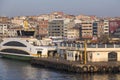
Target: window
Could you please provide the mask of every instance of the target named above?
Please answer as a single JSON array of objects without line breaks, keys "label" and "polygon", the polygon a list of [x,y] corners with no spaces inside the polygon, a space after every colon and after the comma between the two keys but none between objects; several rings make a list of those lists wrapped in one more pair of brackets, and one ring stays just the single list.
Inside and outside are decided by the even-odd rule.
[{"label": "window", "polygon": [[100,55],[98,52],[97,55]]},{"label": "window", "polygon": [[15,41],[10,41],[12,42],[8,42],[3,45],[4,46],[14,46],[21,47],[25,47],[27,46],[22,43]]}]

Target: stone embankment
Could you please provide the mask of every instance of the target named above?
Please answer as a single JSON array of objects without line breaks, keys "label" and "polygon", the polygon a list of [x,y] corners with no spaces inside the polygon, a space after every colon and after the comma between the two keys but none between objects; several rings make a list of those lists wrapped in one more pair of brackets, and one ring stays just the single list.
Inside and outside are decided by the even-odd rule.
[{"label": "stone embankment", "polygon": [[59,59],[61,58],[57,59],[59,58],[34,58],[31,60],[31,64],[33,65],[40,66],[47,68],[55,69],[65,71],[79,73],[92,73],[99,72],[104,73],[108,72],[109,73],[116,72],[120,72],[120,62],[97,62],[95,63],[89,62],[86,64],[82,64],[78,61],[68,61],[64,59]]}]

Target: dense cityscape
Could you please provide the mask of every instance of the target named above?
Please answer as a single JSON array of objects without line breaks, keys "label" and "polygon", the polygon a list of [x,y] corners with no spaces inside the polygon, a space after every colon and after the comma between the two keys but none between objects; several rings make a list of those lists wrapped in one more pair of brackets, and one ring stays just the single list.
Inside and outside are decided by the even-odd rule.
[{"label": "dense cityscape", "polygon": [[1,16],[0,19],[0,37],[18,37],[17,30],[21,30],[25,29],[27,31],[35,30],[35,34],[34,37],[41,39],[45,38],[58,37],[62,37],[62,39],[69,41],[79,41],[86,40],[91,43],[99,43],[97,42],[106,43],[112,43],[119,42],[120,40],[119,41],[120,34],[119,30],[120,26],[120,17],[99,17],[92,15],[83,15],[83,14],[75,16],[76,15],[66,14],[62,12],[53,12],[49,14],[44,14],[36,16],[19,16],[8,18],[10,17],[5,17]]},{"label": "dense cityscape", "polygon": [[[31,66],[36,66],[40,68],[42,67],[56,70],[63,71],[74,74],[75,73],[79,74],[84,73],[96,73],[94,72],[101,73],[119,73],[120,71],[120,62],[119,64],[120,58],[120,27],[120,17],[99,17],[92,15],[83,15],[83,14],[75,16],[75,15],[66,14],[63,12],[53,12],[49,14],[44,14],[37,16],[19,16],[8,18],[10,17],[0,17],[0,54],[1,58],[2,62],[4,61],[2,58],[13,59],[14,61],[18,61],[17,60],[30,62]],[[32,79],[37,78],[35,77],[26,77]],[[30,67],[30,69],[35,67],[28,66]],[[37,69],[35,73],[38,72]],[[8,69],[8,71],[10,70],[12,69]],[[23,74],[20,75],[23,76]],[[10,63],[9,61],[8,64]]]},{"label": "dense cityscape", "polygon": [[120,0],[0,0],[0,80],[119,80],[120,78],[120,9],[119,11],[120,4]]}]

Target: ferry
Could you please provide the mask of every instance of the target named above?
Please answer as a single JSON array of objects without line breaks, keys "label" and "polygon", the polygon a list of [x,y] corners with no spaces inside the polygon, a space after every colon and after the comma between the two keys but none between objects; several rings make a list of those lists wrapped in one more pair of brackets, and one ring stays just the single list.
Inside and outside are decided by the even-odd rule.
[{"label": "ferry", "polygon": [[54,46],[50,46],[41,44],[41,41],[36,39],[37,38],[4,38],[0,45],[0,54],[2,57],[14,59],[25,60],[31,60],[31,58],[36,57],[44,57],[55,56],[56,52],[57,54],[56,47]]},{"label": "ferry", "polygon": [[0,44],[0,56],[7,58],[15,59],[24,60],[31,60],[31,58],[36,57],[44,57],[55,56],[55,55],[57,52],[56,47],[52,45],[44,45],[43,41],[44,42],[45,41],[39,40],[33,37],[35,33],[35,29],[33,29],[28,26],[28,22],[26,21],[23,22],[24,26],[23,24],[23,29],[17,31],[18,37],[16,38],[4,38]]}]

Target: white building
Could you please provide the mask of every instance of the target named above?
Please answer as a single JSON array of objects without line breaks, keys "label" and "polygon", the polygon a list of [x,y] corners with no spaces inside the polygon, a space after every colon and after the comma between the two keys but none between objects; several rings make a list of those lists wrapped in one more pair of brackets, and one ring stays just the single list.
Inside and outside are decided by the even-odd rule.
[{"label": "white building", "polygon": [[9,28],[8,31],[8,36],[10,37],[14,37],[18,36],[17,31],[17,30],[13,28]]},{"label": "white building", "polygon": [[8,24],[6,23],[0,23],[0,37],[3,37],[8,35]]},{"label": "white building", "polygon": [[104,20],[104,34],[109,35],[109,21],[108,20]]}]

